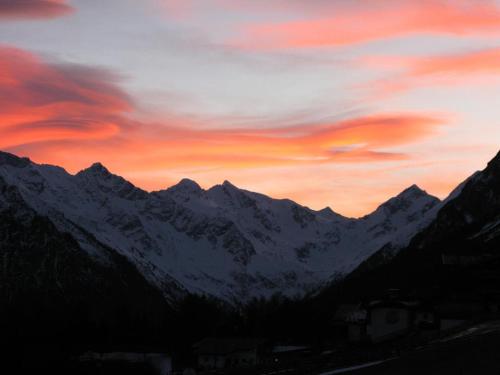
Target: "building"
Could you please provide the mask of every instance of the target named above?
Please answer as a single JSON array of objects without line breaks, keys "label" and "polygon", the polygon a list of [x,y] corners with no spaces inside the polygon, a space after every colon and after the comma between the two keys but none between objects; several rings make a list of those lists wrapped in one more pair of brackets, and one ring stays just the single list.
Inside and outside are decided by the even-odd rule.
[{"label": "building", "polygon": [[383,299],[372,301],[367,305],[367,324],[366,328],[367,334],[371,342],[377,343],[402,337],[410,333],[420,333],[437,330],[439,325],[438,319],[433,308],[417,300],[398,298],[398,291],[389,291],[388,297]]},{"label": "building", "polygon": [[500,292],[494,288],[487,291],[468,296],[461,295],[455,296],[448,296],[432,303],[408,298],[402,298],[397,290],[389,290],[385,297],[362,304],[343,304],[338,307],[333,320],[333,326],[337,335],[344,337],[347,341],[352,343],[369,341],[375,343],[404,338],[414,342],[423,341],[438,335],[442,332],[449,332],[460,328],[478,319],[497,319],[500,315]]},{"label": "building", "polygon": [[359,304],[341,304],[337,309],[333,318],[333,324],[336,328],[335,332],[340,335],[345,337],[351,343],[367,341],[366,327],[367,311]]},{"label": "building", "polygon": [[210,370],[248,367],[258,365],[266,349],[264,341],[259,339],[229,339],[207,338],[195,344],[193,348],[197,358],[197,364],[200,369],[205,370]]},{"label": "building", "polygon": [[371,341],[376,343],[400,337],[408,333],[413,326],[414,320],[414,308],[417,307],[410,302],[405,302],[397,300],[382,300],[371,302],[368,306],[367,334]]}]

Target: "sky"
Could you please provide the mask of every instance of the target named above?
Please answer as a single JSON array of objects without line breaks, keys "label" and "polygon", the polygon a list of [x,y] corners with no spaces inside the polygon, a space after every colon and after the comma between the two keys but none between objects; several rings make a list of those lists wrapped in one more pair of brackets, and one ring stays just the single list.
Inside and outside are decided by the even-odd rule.
[{"label": "sky", "polygon": [[206,189],[227,179],[239,187],[279,198],[289,198],[317,210],[328,206],[346,216],[362,216],[414,183],[437,197],[445,198],[452,189],[475,171],[481,169],[500,149],[500,0],[59,0],[0,0],[0,150],[26,156],[39,163],[59,164],[73,174],[97,161],[140,187],[150,191],[166,188],[185,178],[193,179]]}]

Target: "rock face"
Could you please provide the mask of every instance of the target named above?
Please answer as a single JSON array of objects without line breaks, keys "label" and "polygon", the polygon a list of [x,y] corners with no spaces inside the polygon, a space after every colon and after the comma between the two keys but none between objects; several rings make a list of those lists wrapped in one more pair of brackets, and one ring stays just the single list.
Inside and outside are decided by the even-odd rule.
[{"label": "rock face", "polygon": [[[291,295],[302,295],[332,279],[347,274],[381,248],[390,248],[392,253],[407,245],[413,236],[432,222],[442,203],[414,185],[382,205],[371,214],[359,219],[346,218],[328,209],[315,211],[289,200],[279,200],[237,188],[228,181],[204,191],[195,181],[185,180],[168,189],[150,193],[136,187],[124,179],[111,173],[101,164],[97,163],[75,175],[68,174],[63,168],[47,165],[40,165],[7,153],[0,153],[0,177],[4,186],[0,194],[0,210],[14,199],[22,200],[28,209],[50,221],[58,231],[68,233],[76,240],[80,249],[93,259],[106,259],[103,248],[111,249],[132,263],[149,283],[159,288],[167,299],[174,299],[186,292],[206,294],[232,302],[244,302],[253,297],[268,297],[276,293]],[[15,198],[7,194],[12,188],[17,191]]]},{"label": "rock face", "polygon": [[418,239],[418,247],[430,246],[444,240],[457,239],[465,239],[472,240],[483,239],[485,244],[496,239],[500,234],[500,152],[495,158],[491,160],[483,171],[476,173],[463,183],[458,191],[453,193],[451,199],[447,200],[432,224]]},{"label": "rock face", "polygon": [[496,293],[500,284],[500,152],[487,166],[483,171],[477,172],[465,181],[442,203],[429,224],[411,239],[410,243],[395,254],[383,248],[372,255],[337,286],[333,286],[328,292],[335,293],[339,291],[351,296],[366,297],[368,293],[379,294],[388,288],[397,288],[428,296],[476,298],[488,300],[488,293]]}]

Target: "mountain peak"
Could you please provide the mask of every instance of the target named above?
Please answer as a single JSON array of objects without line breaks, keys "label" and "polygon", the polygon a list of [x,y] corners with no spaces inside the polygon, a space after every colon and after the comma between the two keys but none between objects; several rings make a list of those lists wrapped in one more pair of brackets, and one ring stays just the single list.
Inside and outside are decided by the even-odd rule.
[{"label": "mountain peak", "polygon": [[175,185],[169,188],[169,190],[179,191],[194,192],[201,191],[202,189],[199,184],[195,181],[187,178],[184,178]]},{"label": "mountain peak", "polygon": [[95,172],[104,174],[108,174],[110,173],[108,169],[101,163],[99,162],[95,162],[97,163],[93,163],[89,168],[85,169],[90,172]]},{"label": "mountain peak", "polygon": [[335,212],[328,206],[318,211],[319,212],[325,214],[332,214]]},{"label": "mountain peak", "polygon": [[6,152],[0,151],[0,165],[8,165],[16,167],[22,168],[30,164],[31,162],[30,158],[24,157],[19,157],[13,154]]},{"label": "mountain peak", "polygon": [[414,184],[404,190],[399,194],[398,193],[397,197],[413,197],[424,196],[429,195],[425,190],[421,189],[418,185]]},{"label": "mountain peak", "polygon": [[[404,190],[396,196],[388,200],[377,208],[373,213],[381,212],[385,212],[390,214],[394,214],[398,212],[403,212],[409,209],[413,206],[416,207],[423,204],[426,206],[428,202],[431,205],[439,204],[440,200],[439,199],[429,194],[425,191],[415,184],[414,184]],[[367,215],[369,216],[373,214]]]},{"label": "mountain peak", "polygon": [[120,176],[112,173],[103,165],[99,162],[96,162],[89,167],[77,173],[76,177],[81,181],[106,193],[113,192],[122,198],[133,200],[136,199],[145,199],[148,195],[148,193],[134,185]]},{"label": "mountain peak", "polygon": [[193,187],[198,189],[200,188],[199,184],[195,181],[187,178],[183,178],[179,183],[178,185],[188,187]]},{"label": "mountain peak", "polygon": [[101,163],[99,162],[95,162],[97,163],[93,163],[90,167],[84,169],[77,173],[77,175],[83,176],[104,177],[108,177],[112,175],[110,171]]},{"label": "mountain peak", "polygon": [[418,186],[418,185],[414,184],[404,190],[396,196],[385,203],[382,206],[396,202],[406,202],[410,204],[418,200],[423,199],[429,199],[434,200],[438,203],[439,199],[429,194],[424,190]]},{"label": "mountain peak", "polygon": [[117,180],[115,179],[124,180],[121,176],[114,175],[102,164],[100,162],[96,162],[89,167],[84,169],[77,173],[77,176],[89,178],[93,180],[95,179],[100,181],[109,180]]},{"label": "mountain peak", "polygon": [[344,218],[344,217],[333,210],[328,206],[318,211],[318,213],[328,218]]},{"label": "mountain peak", "polygon": [[225,189],[229,191],[241,191],[241,189],[240,189],[235,185],[228,180],[224,180],[222,184],[221,185],[217,185],[215,186],[220,186]]}]

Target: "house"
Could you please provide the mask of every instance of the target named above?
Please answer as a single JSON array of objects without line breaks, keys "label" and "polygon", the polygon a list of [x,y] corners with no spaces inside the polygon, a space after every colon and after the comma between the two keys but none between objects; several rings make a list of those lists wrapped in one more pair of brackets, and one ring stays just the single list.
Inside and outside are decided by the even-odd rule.
[{"label": "house", "polygon": [[438,300],[429,298],[424,301],[401,296],[398,290],[389,290],[384,297],[361,304],[342,304],[337,309],[333,321],[335,328],[351,343],[367,341],[378,343],[405,337],[414,341],[423,341],[444,332],[456,329],[468,323],[478,319],[493,318],[500,316],[500,292],[495,286],[492,289],[471,295],[451,295]]},{"label": "house", "polygon": [[348,341],[353,343],[358,342],[366,341],[367,337],[366,332],[366,325],[367,311],[363,308],[361,304],[341,304],[337,309],[333,318],[333,323],[336,328],[337,326],[337,333],[346,337]]},{"label": "house", "polygon": [[225,339],[215,338],[207,338],[192,346],[196,355],[198,367],[203,370],[213,370],[220,369],[237,368],[254,366],[260,363],[262,357],[265,350],[265,344],[264,340],[256,339],[247,339],[229,338]]},{"label": "house", "polygon": [[380,300],[371,302],[368,306],[367,334],[371,341],[376,343],[388,340],[402,336],[408,333],[413,326],[414,320],[414,308],[417,306],[412,302],[406,302],[398,300]]},{"label": "house", "polygon": [[433,308],[417,300],[399,298],[397,291],[390,291],[387,297],[379,300],[370,301],[367,306],[367,335],[372,342],[377,343],[401,337],[406,335],[411,332],[420,332],[434,330],[438,330],[438,319]]}]

